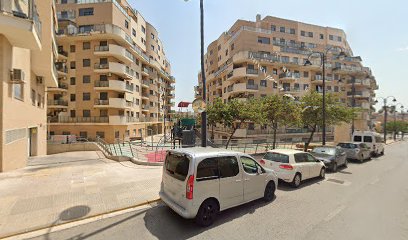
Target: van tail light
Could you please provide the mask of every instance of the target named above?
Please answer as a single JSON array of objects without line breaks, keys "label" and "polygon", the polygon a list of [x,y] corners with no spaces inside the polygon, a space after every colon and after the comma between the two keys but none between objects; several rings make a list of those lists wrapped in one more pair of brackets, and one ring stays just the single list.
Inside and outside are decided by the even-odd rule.
[{"label": "van tail light", "polygon": [[293,170],[293,166],[291,165],[285,164],[281,164],[279,167],[282,169],[289,170]]},{"label": "van tail light", "polygon": [[194,175],[190,175],[188,178],[186,186],[186,198],[191,200],[192,198],[193,200],[193,196],[194,182]]},{"label": "van tail light", "polygon": [[260,160],[260,164],[265,165],[265,161],[264,160]]}]

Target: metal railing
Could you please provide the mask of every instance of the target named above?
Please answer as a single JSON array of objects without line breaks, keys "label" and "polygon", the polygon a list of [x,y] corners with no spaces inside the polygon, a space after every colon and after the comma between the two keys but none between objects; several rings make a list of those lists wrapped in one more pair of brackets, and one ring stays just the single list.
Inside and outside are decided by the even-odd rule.
[{"label": "metal railing", "polygon": [[48,105],[55,106],[68,106],[68,102],[64,100],[48,100]]},{"label": "metal railing", "polygon": [[62,116],[58,117],[51,117],[50,120],[51,123],[108,123],[109,121],[109,117],[71,117]]}]

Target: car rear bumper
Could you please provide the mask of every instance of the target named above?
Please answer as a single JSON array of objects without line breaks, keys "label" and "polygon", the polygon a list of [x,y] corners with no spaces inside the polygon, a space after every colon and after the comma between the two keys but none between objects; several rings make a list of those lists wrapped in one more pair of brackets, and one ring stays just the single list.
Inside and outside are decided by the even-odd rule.
[{"label": "car rear bumper", "polygon": [[294,171],[293,173],[291,172],[283,172],[281,171],[276,173],[279,179],[286,182],[290,182],[289,183],[293,181],[295,175]]},{"label": "car rear bumper", "polygon": [[189,219],[195,218],[197,213],[197,211],[193,211],[189,209],[183,208],[183,207],[179,205],[168,197],[167,194],[161,191],[160,193],[159,191],[159,195],[162,201],[173,210],[178,214],[184,218]]}]

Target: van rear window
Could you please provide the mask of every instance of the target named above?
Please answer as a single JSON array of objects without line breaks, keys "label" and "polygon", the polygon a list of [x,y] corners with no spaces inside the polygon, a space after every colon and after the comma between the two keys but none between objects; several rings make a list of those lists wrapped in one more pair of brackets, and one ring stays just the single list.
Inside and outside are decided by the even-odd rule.
[{"label": "van rear window", "polygon": [[354,140],[352,141],[357,142],[362,142],[362,136],[354,136]]},{"label": "van rear window", "polygon": [[372,143],[373,142],[373,138],[370,136],[364,136],[364,142]]},{"label": "van rear window", "polygon": [[289,163],[289,156],[283,154],[268,152],[264,155],[263,159],[265,160],[277,162],[284,163]]},{"label": "van rear window", "polygon": [[188,156],[169,153],[166,157],[165,164],[165,168],[167,173],[171,176],[183,182],[186,178],[188,173],[190,160],[189,160]]}]

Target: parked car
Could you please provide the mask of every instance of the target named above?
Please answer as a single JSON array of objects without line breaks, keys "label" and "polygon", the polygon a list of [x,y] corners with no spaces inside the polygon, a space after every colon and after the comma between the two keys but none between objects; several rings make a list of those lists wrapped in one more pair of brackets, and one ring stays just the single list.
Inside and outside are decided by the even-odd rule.
[{"label": "parked car", "polygon": [[361,143],[365,143],[370,148],[371,152],[371,156],[375,156],[384,155],[384,144],[385,146],[383,139],[381,135],[375,132],[367,131],[355,131],[353,135],[352,140],[353,142],[358,144]]},{"label": "parked car", "polygon": [[264,167],[275,171],[279,179],[291,183],[293,187],[299,187],[302,181],[308,179],[312,178],[317,177],[325,178],[325,172],[326,168],[323,162],[317,159],[309,153],[304,152],[296,150],[288,149],[275,149],[267,152],[264,156],[259,162]]},{"label": "parked car", "polygon": [[330,146],[319,146],[321,147],[316,147],[312,150],[311,154],[315,157],[323,162],[327,168],[336,173],[339,166],[343,166],[347,167],[348,162],[346,152],[341,149],[340,147]]},{"label": "parked car", "polygon": [[267,201],[272,201],[274,197],[278,182],[278,178],[273,171],[265,169],[261,166],[250,156],[242,153],[223,149],[207,148],[184,148],[186,149],[169,150],[164,161],[161,189],[159,194],[163,202],[181,216],[188,219],[195,219],[198,224],[204,226],[208,226],[212,224],[220,211],[252,201],[256,199],[263,198]]},{"label": "parked car", "polygon": [[339,143],[337,146],[344,150],[348,159],[355,160],[362,162],[365,160],[370,159],[371,157],[371,149],[364,143],[356,144],[358,143],[350,143],[342,142],[344,143]]}]

